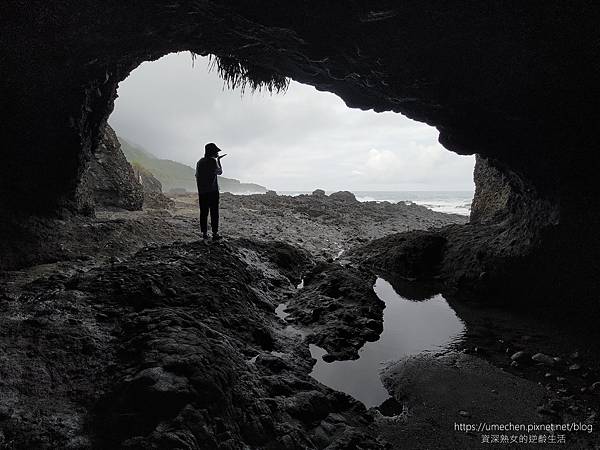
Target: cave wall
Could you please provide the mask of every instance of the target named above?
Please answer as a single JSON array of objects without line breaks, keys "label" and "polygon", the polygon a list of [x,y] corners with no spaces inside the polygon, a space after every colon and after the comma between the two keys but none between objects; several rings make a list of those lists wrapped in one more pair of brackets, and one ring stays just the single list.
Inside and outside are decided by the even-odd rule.
[{"label": "cave wall", "polygon": [[507,216],[510,209],[510,203],[514,192],[506,175],[501,171],[489,163],[487,159],[476,154],[474,172],[474,177],[475,191],[471,207],[470,216],[470,222],[479,224],[492,223],[500,221]]},{"label": "cave wall", "polygon": [[[599,139],[593,131],[600,117],[595,102],[600,96],[598,80],[600,6],[594,1],[498,2],[441,2],[430,0],[395,2],[388,0],[338,2],[253,0],[124,2],[110,0],[100,3],[89,0],[54,2],[6,0],[0,6],[1,45],[0,56],[0,94],[4,100],[0,176],[0,212],[49,215],[88,210],[91,200],[82,178],[112,108],[118,83],[143,61],[153,60],[175,50],[229,57],[259,71],[276,73],[339,95],[349,107],[398,112],[437,127],[444,147],[461,154],[480,154],[516,186],[526,187],[526,194],[506,197],[513,220],[502,214],[496,218],[507,227],[506,235],[522,236],[522,227],[534,229],[540,239],[551,239],[541,246],[563,255],[579,256],[573,266],[587,266],[586,274],[597,275],[599,213],[598,208],[597,166],[593,162]],[[475,222],[484,220],[490,211],[475,203]],[[479,186],[479,198],[492,189]]]}]

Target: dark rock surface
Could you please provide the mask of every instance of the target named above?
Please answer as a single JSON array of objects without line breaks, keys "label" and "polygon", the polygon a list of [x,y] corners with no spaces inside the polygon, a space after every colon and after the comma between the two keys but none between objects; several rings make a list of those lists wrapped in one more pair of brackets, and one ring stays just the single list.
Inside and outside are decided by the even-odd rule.
[{"label": "dark rock surface", "polygon": [[335,263],[321,263],[305,275],[302,289],[292,297],[287,306],[286,311],[289,315],[287,322],[311,328],[310,341],[329,352],[322,358],[326,361],[357,359],[359,349],[368,341],[376,341],[383,330],[382,321],[384,304],[373,291],[374,277],[369,271],[362,271]]},{"label": "dark rock surface", "polygon": [[368,266],[374,269],[382,269],[391,274],[409,280],[430,280],[439,273],[442,257],[446,243],[444,236],[438,231],[416,231],[385,237],[368,244],[364,247],[352,250],[349,256],[358,257]]},{"label": "dark rock surface", "polygon": [[[483,446],[481,434],[505,434],[510,435],[516,433],[487,432],[477,429],[478,423],[501,424],[511,423],[519,424],[542,423],[535,408],[547,398],[546,390],[533,382],[509,375],[478,358],[460,353],[451,353],[441,356],[423,354],[407,358],[387,368],[382,377],[384,384],[397,401],[401,401],[410,413],[410,419],[405,423],[395,424],[394,428],[381,421],[381,433],[399,448],[417,449],[428,448],[451,449],[479,449]],[[473,430],[455,430],[455,424],[476,424]]]},{"label": "dark rock surface", "polygon": [[[263,268],[247,263],[243,252],[251,250],[273,258],[262,261],[277,268],[282,261],[289,272],[292,268],[282,255],[295,251],[291,247],[274,243],[270,245],[246,241],[207,246],[200,242],[144,249],[132,257],[106,265],[80,270],[77,266],[15,286],[1,298],[3,312],[0,338],[7,356],[0,361],[2,378],[0,408],[4,412],[0,425],[3,440],[15,448],[209,448],[340,448],[352,441],[356,447],[372,449],[383,448],[369,429],[370,417],[365,414],[364,407],[347,396],[327,389],[308,376],[311,365],[307,348],[280,333],[273,311],[284,291],[262,276]],[[277,357],[270,353],[275,349],[286,351]]]},{"label": "dark rock surface", "polygon": [[494,223],[506,219],[511,209],[511,205],[518,204],[519,199],[515,199],[516,194],[505,174],[488,162],[487,158],[477,155],[474,171],[474,179],[476,183],[476,190],[472,204],[470,216],[470,222],[479,224]]},{"label": "dark rock surface", "polygon": [[[467,217],[440,213],[415,204],[393,204],[386,202],[346,202],[337,200],[325,195],[274,196],[261,194],[238,196],[226,193],[221,193],[221,207],[223,232],[231,236],[250,236],[260,239],[276,239],[298,244],[311,253],[313,257],[327,259],[337,257],[340,252],[357,244],[392,233],[406,230],[425,229],[451,224],[459,224],[467,222]],[[198,214],[197,195],[191,193],[172,197],[176,203],[176,214],[196,219]]]},{"label": "dark rock surface", "polygon": [[95,205],[99,207],[114,207],[132,210],[138,210],[142,208],[143,198],[142,186],[138,181],[138,176],[126,159],[123,153],[119,142],[113,129],[107,125],[104,130],[99,144],[92,157],[84,178],[85,189],[92,189]]}]

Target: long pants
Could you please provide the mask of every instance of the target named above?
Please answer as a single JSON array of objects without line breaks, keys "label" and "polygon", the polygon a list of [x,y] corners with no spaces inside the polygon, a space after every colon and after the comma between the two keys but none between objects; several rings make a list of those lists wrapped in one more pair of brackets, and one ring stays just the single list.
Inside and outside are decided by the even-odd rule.
[{"label": "long pants", "polygon": [[219,217],[219,194],[218,190],[213,192],[199,193],[200,221],[201,231],[203,234],[207,234],[208,224],[208,215],[210,210],[212,234],[218,233]]}]

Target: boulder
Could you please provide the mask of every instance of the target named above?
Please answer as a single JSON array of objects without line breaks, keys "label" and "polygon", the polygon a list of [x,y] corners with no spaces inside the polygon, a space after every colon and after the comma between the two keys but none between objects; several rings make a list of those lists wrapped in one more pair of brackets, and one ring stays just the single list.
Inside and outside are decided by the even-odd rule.
[{"label": "boulder", "polygon": [[330,198],[346,202],[355,202],[357,201],[355,196],[352,192],[346,191],[340,191],[330,194]]},{"label": "boulder", "polygon": [[126,159],[122,151],[121,147],[114,130],[107,124],[103,131],[100,142],[92,157],[82,182],[91,193],[96,206],[121,208],[129,210],[141,210],[143,202],[143,194],[142,187],[135,177],[133,169]]}]

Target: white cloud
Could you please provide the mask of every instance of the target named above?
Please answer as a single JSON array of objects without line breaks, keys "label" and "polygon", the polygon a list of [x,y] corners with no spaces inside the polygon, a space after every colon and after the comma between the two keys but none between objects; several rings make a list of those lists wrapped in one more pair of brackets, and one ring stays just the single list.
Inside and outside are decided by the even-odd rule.
[{"label": "white cloud", "polygon": [[254,94],[223,90],[223,84],[216,74],[206,71],[206,63],[199,59],[192,69],[189,53],[169,55],[155,62],[141,64],[119,88],[119,96],[110,123],[120,135],[143,146],[159,157],[172,159],[191,165],[201,156],[205,142],[214,141],[230,155],[224,161],[225,175],[245,181],[256,182],[278,190],[311,190],[318,187],[330,190],[415,190],[472,189],[473,157],[459,156],[444,149],[437,142],[438,130],[395,113],[379,113],[349,109],[335,94],[318,91],[312,87],[293,82],[285,95]]}]

